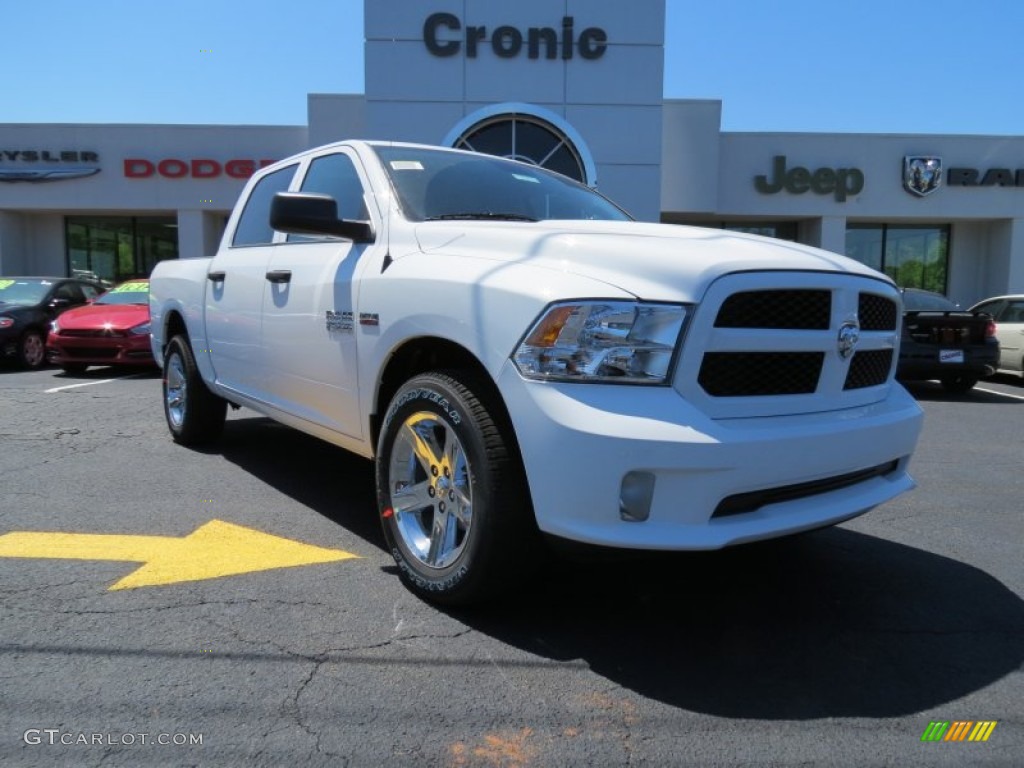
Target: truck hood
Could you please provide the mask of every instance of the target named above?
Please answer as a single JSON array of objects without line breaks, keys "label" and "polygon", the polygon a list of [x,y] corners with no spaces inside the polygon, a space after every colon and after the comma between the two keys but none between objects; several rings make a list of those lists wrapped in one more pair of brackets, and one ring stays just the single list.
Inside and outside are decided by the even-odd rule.
[{"label": "truck hood", "polygon": [[419,223],[415,230],[420,249],[426,254],[437,252],[498,261],[512,262],[596,279],[646,300],[698,302],[712,281],[727,273],[770,270],[777,271],[806,271],[854,273],[888,281],[883,275],[849,258],[815,248],[778,239],[682,225],[600,221],[559,221],[531,222],[456,221]]}]

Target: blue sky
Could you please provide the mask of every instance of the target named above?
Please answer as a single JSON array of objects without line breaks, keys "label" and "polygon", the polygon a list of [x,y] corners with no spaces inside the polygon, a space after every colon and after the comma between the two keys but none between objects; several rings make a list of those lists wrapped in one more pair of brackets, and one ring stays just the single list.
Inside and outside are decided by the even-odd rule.
[{"label": "blue sky", "polygon": [[[1017,0],[704,0],[667,0],[665,97],[670,98],[721,98],[724,131],[796,131],[1024,135],[1024,63],[1017,44],[1024,21],[1024,3]],[[3,2],[0,71],[4,72],[0,122],[306,124],[306,93],[363,93],[362,0],[29,0]]]}]

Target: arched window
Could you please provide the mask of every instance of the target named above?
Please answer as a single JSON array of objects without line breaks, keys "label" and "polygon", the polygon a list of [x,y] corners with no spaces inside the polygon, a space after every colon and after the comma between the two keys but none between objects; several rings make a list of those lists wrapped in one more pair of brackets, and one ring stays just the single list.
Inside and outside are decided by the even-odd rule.
[{"label": "arched window", "polygon": [[586,184],[594,184],[594,179],[588,178],[587,165],[576,145],[566,133],[551,123],[534,115],[519,113],[506,113],[492,115],[474,123],[459,133],[451,143],[452,147],[509,158],[534,164],[564,175]]}]

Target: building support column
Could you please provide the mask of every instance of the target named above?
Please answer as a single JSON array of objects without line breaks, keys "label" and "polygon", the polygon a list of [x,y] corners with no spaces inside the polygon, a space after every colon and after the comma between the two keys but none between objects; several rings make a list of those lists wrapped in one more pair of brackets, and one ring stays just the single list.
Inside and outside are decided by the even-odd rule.
[{"label": "building support column", "polygon": [[1005,292],[1011,294],[1017,294],[1024,293],[1024,218],[1017,218],[1009,221],[1008,255],[1008,271]]},{"label": "building support column", "polygon": [[180,258],[201,257],[213,256],[219,245],[219,238],[220,234],[217,217],[201,210],[179,210],[177,214],[178,228],[178,252]]}]

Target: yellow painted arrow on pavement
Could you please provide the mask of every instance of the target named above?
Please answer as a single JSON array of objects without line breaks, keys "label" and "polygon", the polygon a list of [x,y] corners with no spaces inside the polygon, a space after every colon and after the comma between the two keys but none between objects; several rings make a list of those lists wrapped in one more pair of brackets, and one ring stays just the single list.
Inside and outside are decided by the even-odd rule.
[{"label": "yellow painted arrow on pavement", "polygon": [[144,563],[141,567],[111,586],[110,591],[201,580],[252,572],[358,558],[354,554],[341,550],[323,548],[267,534],[257,530],[213,519],[183,538],[160,536],[62,533],[58,532],[13,532],[0,536],[0,557],[128,561]]}]

